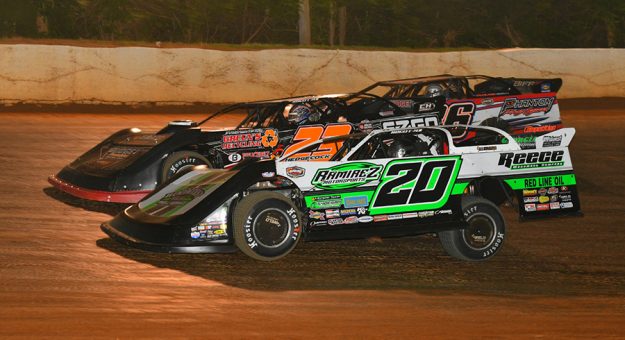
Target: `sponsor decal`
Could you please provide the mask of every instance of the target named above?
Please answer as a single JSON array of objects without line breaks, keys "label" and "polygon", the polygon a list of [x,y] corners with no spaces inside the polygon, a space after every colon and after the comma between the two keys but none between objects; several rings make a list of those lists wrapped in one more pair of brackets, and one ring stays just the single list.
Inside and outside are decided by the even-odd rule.
[{"label": "sponsor decal", "polygon": [[512,138],[521,146],[526,146],[524,147],[530,146],[534,146],[535,144],[536,137],[534,136],[517,136]]},{"label": "sponsor decal", "polygon": [[332,218],[334,219],[330,219],[327,221],[329,225],[339,225],[344,223],[344,220],[341,218]]},{"label": "sponsor decal", "polygon": [[547,196],[540,196],[539,199],[539,203],[545,203],[550,202],[550,198]]},{"label": "sponsor decal", "polygon": [[533,212],[536,211],[536,204],[525,204],[524,207],[525,211],[529,212]]},{"label": "sponsor decal", "polygon": [[509,179],[505,180],[510,186],[513,190],[526,189],[524,192],[529,190],[529,188],[554,187],[560,186],[566,184],[576,184],[575,176],[571,174],[572,175],[566,175],[550,176],[527,178]]},{"label": "sponsor decal", "polygon": [[550,206],[549,204],[537,204],[536,207],[537,211],[544,211],[549,210]]},{"label": "sponsor decal", "polygon": [[326,221],[313,221],[311,224],[311,226],[315,227],[318,226],[324,226],[328,225],[328,222]]},{"label": "sponsor decal", "polygon": [[277,144],[279,139],[276,130],[270,129],[266,129],[261,139],[261,143],[263,147],[268,148],[273,148],[278,145]]},{"label": "sponsor decal", "polygon": [[412,218],[414,218],[419,217],[419,213],[417,212],[412,212],[410,213],[403,213],[402,215],[403,219]]},{"label": "sponsor decal", "polygon": [[192,237],[190,238],[196,239],[200,237],[200,233],[198,232],[191,232],[190,236]]},{"label": "sponsor decal", "polygon": [[562,209],[573,208],[573,203],[571,202],[562,202],[561,201],[560,206]]},{"label": "sponsor decal", "polygon": [[534,190],[523,190],[523,196],[532,196],[537,195],[537,190],[533,189]]},{"label": "sponsor decal", "polygon": [[353,224],[358,223],[359,220],[357,216],[352,216],[345,218],[343,222],[345,224]]},{"label": "sponsor decal", "polygon": [[430,102],[426,102],[419,105],[419,112],[428,111],[432,111],[436,107],[435,103]]},{"label": "sponsor decal", "polygon": [[543,139],[543,147],[557,147],[561,145],[562,139],[562,135],[558,135],[560,136],[544,136]]},{"label": "sponsor decal", "polygon": [[434,116],[430,116],[426,117],[422,117],[407,119],[400,119],[388,120],[381,123],[382,129],[403,129],[412,127],[414,128],[419,127],[430,126],[434,126],[439,125],[438,117]]},{"label": "sponsor decal", "polygon": [[528,126],[524,127],[523,133],[535,133],[550,132],[554,131],[558,129],[558,125],[543,125],[541,126]]},{"label": "sponsor decal", "polygon": [[530,80],[516,80],[513,82],[513,86],[516,87],[528,87],[532,86],[536,84],[536,81]]},{"label": "sponsor decal", "polygon": [[276,147],[278,139],[276,131],[272,129],[253,129],[251,130],[239,130],[226,132],[222,138],[222,149],[227,150],[238,149],[261,148]]},{"label": "sponsor decal", "polygon": [[514,97],[505,99],[500,115],[530,115],[539,112],[548,112],[550,111],[555,100],[555,97],[530,98],[524,99],[519,99]]},{"label": "sponsor decal", "polygon": [[569,190],[570,189],[566,186],[561,186],[560,189],[561,192],[568,192]]},{"label": "sponsor decal", "polygon": [[443,210],[439,210],[435,211],[435,215],[441,215],[443,214],[448,215],[452,215],[453,213],[451,209],[447,209]]},{"label": "sponsor decal", "polygon": [[500,154],[498,165],[502,166],[502,165],[512,170],[518,170],[536,168],[553,167],[564,166],[563,156],[564,158],[564,151],[559,150],[557,151],[527,152],[512,153],[512,152]]},{"label": "sponsor decal", "polygon": [[558,196],[556,195],[554,195],[550,197],[550,202],[557,202],[558,200]]},{"label": "sponsor decal", "polygon": [[275,176],[275,172],[263,172],[262,175],[262,177],[266,178],[270,178]]},{"label": "sponsor decal", "polygon": [[323,168],[318,170],[314,176],[311,184],[317,188],[333,190],[357,187],[379,179],[381,174],[382,166],[377,164],[361,162],[342,164],[329,168]]},{"label": "sponsor decal", "polygon": [[493,151],[497,150],[497,146],[478,146],[477,149],[479,151]]},{"label": "sponsor decal", "polygon": [[243,157],[238,153],[233,153],[229,155],[228,156],[228,160],[233,163],[236,163],[242,160]]},{"label": "sponsor decal", "polygon": [[546,188],[542,188],[538,190],[538,194],[542,196],[545,196],[547,194],[547,190]]},{"label": "sponsor decal", "polygon": [[327,218],[338,218],[340,215],[340,213],[338,209],[330,209],[325,211]]},{"label": "sponsor decal", "polygon": [[312,209],[319,209],[336,208],[341,206],[342,200],[340,195],[331,195],[327,196],[320,196],[312,197],[310,207]]},{"label": "sponsor decal", "polygon": [[572,196],[569,194],[562,194],[558,196],[561,201],[570,201],[572,200]]},{"label": "sponsor decal", "polygon": [[340,212],[340,216],[349,216],[356,215],[357,213],[356,209],[352,208],[350,209],[341,209]]},{"label": "sponsor decal", "polygon": [[359,215],[363,215],[367,213],[367,208],[365,207],[359,207],[357,208],[356,208],[358,216]]},{"label": "sponsor decal", "polygon": [[262,159],[269,158],[271,157],[271,153],[268,151],[255,151],[251,152],[242,152],[241,155],[242,158],[258,158]]},{"label": "sponsor decal", "polygon": [[550,203],[550,209],[553,210],[560,209],[560,203],[556,202],[552,202],[554,203]]},{"label": "sponsor decal", "polygon": [[546,93],[551,91],[551,85],[548,83],[543,83],[545,84],[541,84],[540,89],[542,93]]},{"label": "sponsor decal", "polygon": [[377,216],[373,216],[374,223],[375,222],[387,221],[388,219],[388,215],[375,215]]},{"label": "sponsor decal", "polygon": [[484,98],[486,99],[482,99],[481,104],[484,105],[490,105],[494,103],[494,100],[490,98]]},{"label": "sponsor decal", "polygon": [[539,201],[539,198],[537,196],[534,196],[530,197],[524,197],[523,200],[524,203],[535,203]]},{"label": "sponsor decal", "polygon": [[99,159],[124,159],[130,156],[143,151],[143,148],[127,147],[112,147],[105,152]]},{"label": "sponsor decal", "polygon": [[388,215],[388,220],[398,220],[403,218],[403,215],[401,214],[390,214],[392,215]]},{"label": "sponsor decal", "polygon": [[370,216],[362,216],[358,217],[358,222],[363,223],[369,223],[374,221],[374,217]]},{"label": "sponsor decal", "polygon": [[301,167],[297,166],[292,166],[294,167],[287,167],[286,169],[286,173],[288,177],[295,178],[303,177],[305,174],[305,169]]},{"label": "sponsor decal", "polygon": [[419,217],[422,218],[430,217],[434,216],[434,211],[420,211],[418,214]]},{"label": "sponsor decal", "polygon": [[324,220],[325,218],[325,213],[318,211],[310,210],[309,213],[309,218],[319,220]]},{"label": "sponsor decal", "polygon": [[551,195],[559,193],[558,192],[558,188],[554,187],[550,187],[547,192],[547,193]]}]

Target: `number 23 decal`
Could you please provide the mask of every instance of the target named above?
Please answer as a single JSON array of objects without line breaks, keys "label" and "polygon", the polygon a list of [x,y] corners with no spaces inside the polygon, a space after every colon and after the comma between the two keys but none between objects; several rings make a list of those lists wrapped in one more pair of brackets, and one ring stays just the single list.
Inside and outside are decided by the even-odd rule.
[{"label": "number 23 decal", "polygon": [[460,168],[461,162],[460,156],[439,158],[421,159],[403,159],[391,161],[386,167],[374,194],[370,208],[371,214],[397,213],[440,208],[446,203]]},{"label": "number 23 decal", "polygon": [[[352,129],[351,124],[330,124],[326,126],[318,125],[306,126],[298,128],[293,138],[293,143],[284,151],[284,155],[287,155],[294,151],[304,147],[324,138],[340,136],[349,134]],[[330,160],[333,155],[341,148],[343,141],[336,141],[338,142],[323,143],[318,146],[317,150],[310,152],[302,152],[294,154],[288,158],[288,160],[317,161],[325,161]]]}]

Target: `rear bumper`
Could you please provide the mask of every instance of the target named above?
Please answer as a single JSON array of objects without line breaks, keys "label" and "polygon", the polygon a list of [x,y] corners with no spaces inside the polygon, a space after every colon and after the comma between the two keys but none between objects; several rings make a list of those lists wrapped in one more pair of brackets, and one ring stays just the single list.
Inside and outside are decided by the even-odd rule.
[{"label": "rear bumper", "polygon": [[194,246],[185,245],[183,246],[155,243],[139,240],[128,235],[112,226],[108,223],[103,223],[101,226],[101,230],[107,234],[112,239],[123,244],[136,248],[154,252],[175,253],[232,253],[238,250],[236,246],[229,244],[206,244]]},{"label": "rear bumper", "polygon": [[126,191],[114,192],[104,191],[82,188],[64,181],[54,175],[48,176],[48,182],[58,189],[71,195],[83,199],[95,201],[121,203],[136,203],[151,192],[150,190],[136,191]]}]

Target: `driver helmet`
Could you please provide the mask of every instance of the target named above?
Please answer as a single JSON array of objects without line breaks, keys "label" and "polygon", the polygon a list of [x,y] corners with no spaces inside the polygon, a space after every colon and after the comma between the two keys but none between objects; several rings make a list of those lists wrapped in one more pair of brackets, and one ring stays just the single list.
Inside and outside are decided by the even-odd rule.
[{"label": "driver helmet", "polygon": [[428,85],[425,90],[425,96],[429,98],[443,95],[443,88],[441,85],[437,84],[430,84],[432,85]]},{"label": "driver helmet", "polygon": [[288,119],[289,123],[297,125],[302,123],[308,119],[311,116],[312,112],[311,108],[302,104],[297,105],[293,105],[288,114]]},{"label": "driver helmet", "polygon": [[388,153],[388,157],[395,158],[400,158],[427,155],[429,150],[428,149],[428,144],[424,141],[414,136],[410,135],[407,135],[396,138],[388,148],[387,155]]}]

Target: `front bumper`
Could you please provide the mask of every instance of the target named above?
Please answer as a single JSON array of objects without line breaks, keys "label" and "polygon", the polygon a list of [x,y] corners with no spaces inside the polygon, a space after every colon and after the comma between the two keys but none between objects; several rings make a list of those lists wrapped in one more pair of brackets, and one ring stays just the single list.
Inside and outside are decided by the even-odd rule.
[{"label": "front bumper", "polygon": [[[101,224],[101,230],[107,234],[112,239],[123,244],[136,248],[149,251],[168,253],[232,253],[237,251],[238,249],[235,245],[227,243],[212,243],[205,242],[196,245],[184,244],[177,244],[171,241],[174,237],[174,232],[172,231],[171,235],[165,235],[161,232],[157,234],[159,241],[154,241],[142,240],[132,236],[114,227],[112,221]],[[132,228],[130,230],[136,232],[136,229]]]},{"label": "front bumper", "polygon": [[48,182],[58,189],[71,195],[83,199],[95,201],[121,203],[136,203],[151,192],[150,190],[134,191],[123,191],[115,192],[96,190],[84,188],[71,184],[62,180],[54,175],[48,176]]}]

